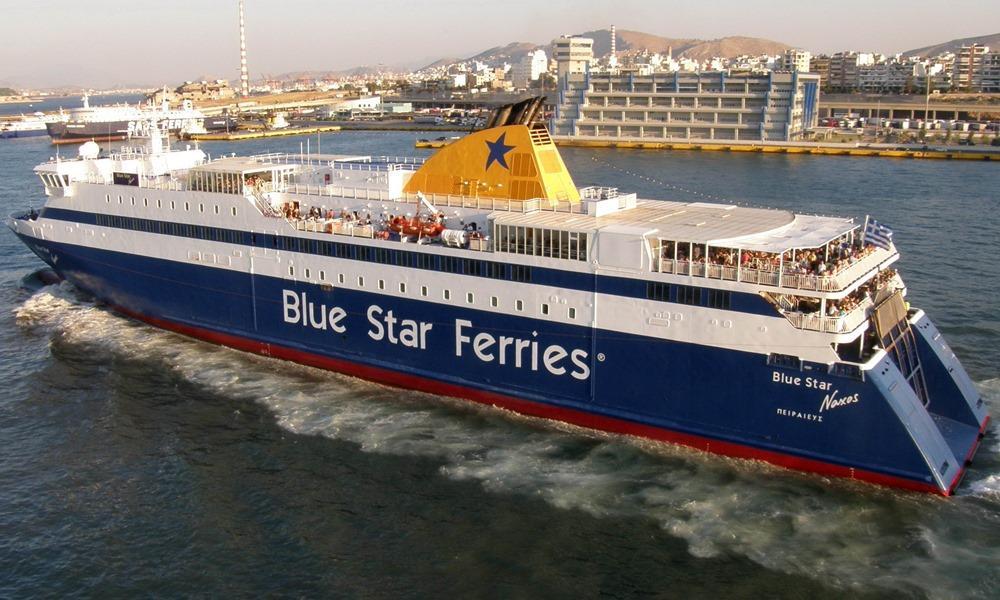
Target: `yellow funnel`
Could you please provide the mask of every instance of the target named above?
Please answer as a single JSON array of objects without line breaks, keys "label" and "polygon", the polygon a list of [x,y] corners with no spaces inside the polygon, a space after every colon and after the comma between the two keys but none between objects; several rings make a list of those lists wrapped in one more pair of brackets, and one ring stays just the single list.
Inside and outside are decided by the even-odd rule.
[{"label": "yellow funnel", "polygon": [[563,201],[578,203],[580,199],[578,191],[547,131],[543,128],[530,129],[524,125],[508,125],[475,132],[439,150],[412,176],[404,189],[406,193],[447,194],[475,197],[488,197],[524,200],[539,198],[547,199],[552,203]]}]

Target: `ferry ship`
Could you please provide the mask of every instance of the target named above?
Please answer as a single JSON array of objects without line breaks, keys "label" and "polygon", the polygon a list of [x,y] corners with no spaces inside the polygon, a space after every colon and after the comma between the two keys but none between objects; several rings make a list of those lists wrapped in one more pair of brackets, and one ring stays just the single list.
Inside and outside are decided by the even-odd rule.
[{"label": "ferry ship", "polygon": [[47,123],[58,121],[61,118],[57,116],[47,116],[42,113],[37,113],[27,116],[22,116],[19,120],[0,122],[0,139],[4,139],[34,137],[47,135]]},{"label": "ferry ship", "polygon": [[905,283],[893,266],[900,256],[888,228],[875,223],[724,204],[643,199],[612,187],[577,187],[544,126],[534,123],[541,98],[498,109],[485,126],[423,159],[374,156],[269,154],[212,158],[198,148],[173,149],[155,126],[142,146],[104,155],[90,142],[76,159],[50,161],[35,168],[47,196],[43,208],[9,216],[8,226],[35,254],[66,279],[115,310],[158,327],[246,351],[337,371],[385,384],[459,398],[590,428],[675,443],[725,455],[760,460],[798,470],[945,495],[953,494],[988,427],[988,407],[928,314],[907,302]]},{"label": "ferry ship", "polygon": [[85,95],[82,99],[83,105],[65,112],[60,111],[60,118],[46,124],[47,133],[55,144],[68,143],[81,143],[88,140],[105,141],[120,141],[136,135],[145,129],[151,119],[156,120],[162,129],[174,134],[193,129],[212,131],[235,129],[235,120],[227,116],[209,117],[195,108],[190,100],[184,100],[180,108],[171,109],[166,101],[158,108],[152,105],[136,106],[125,104],[106,106],[90,106],[89,97]]}]

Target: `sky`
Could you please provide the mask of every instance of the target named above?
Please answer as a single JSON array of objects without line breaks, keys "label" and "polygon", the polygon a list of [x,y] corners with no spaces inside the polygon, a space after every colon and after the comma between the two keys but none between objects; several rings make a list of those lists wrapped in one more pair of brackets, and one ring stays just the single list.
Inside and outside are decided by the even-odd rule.
[{"label": "sky", "polygon": [[[468,57],[490,47],[516,41],[547,43],[559,35],[615,26],[667,37],[711,39],[733,35],[768,38],[817,53],[851,49],[889,54],[960,38],[1000,32],[1000,0],[951,0],[945,3],[920,0],[840,0],[834,3],[811,0],[509,0],[484,2],[477,0],[378,0],[371,2],[324,0],[246,0],[248,60],[252,78],[298,71],[347,69],[355,66],[380,64],[418,67],[444,57]],[[42,88],[69,85],[99,88],[121,85],[176,85],[185,80],[203,77],[239,79],[237,0],[0,0],[0,84]]]}]

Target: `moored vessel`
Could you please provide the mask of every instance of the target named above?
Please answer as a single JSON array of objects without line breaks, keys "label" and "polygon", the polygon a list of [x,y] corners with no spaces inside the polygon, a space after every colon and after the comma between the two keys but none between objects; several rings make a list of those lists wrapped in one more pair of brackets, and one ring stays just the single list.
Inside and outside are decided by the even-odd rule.
[{"label": "moored vessel", "polygon": [[212,131],[235,129],[235,121],[227,116],[208,117],[199,110],[195,109],[190,100],[184,100],[179,108],[172,108],[166,103],[159,107],[122,104],[103,106],[91,106],[87,95],[82,98],[83,106],[60,113],[62,118],[47,125],[47,132],[55,143],[80,143],[88,140],[103,141],[120,141],[137,134],[151,120],[156,120],[162,129],[172,134],[178,134],[185,130]]},{"label": "moored vessel", "polygon": [[100,157],[89,148],[79,160],[58,160],[36,167],[48,197],[42,212],[14,215],[8,224],[35,253],[67,279],[127,315],[200,339],[400,386],[497,405],[517,412],[769,462],[796,469],[943,494],[953,493],[988,424],[987,407],[927,313],[909,304],[891,231],[882,224],[723,204],[642,199],[611,187],[576,187],[547,131],[532,122],[541,102],[529,101],[500,109],[484,129],[454,142],[427,160],[334,155],[267,155],[210,159],[199,149],[171,150],[155,127],[146,146]]},{"label": "moored vessel", "polygon": [[18,120],[0,122],[0,139],[35,137],[47,135],[47,124],[51,122],[55,122],[59,120],[59,116],[47,116],[42,113],[38,113],[28,116],[24,116]]}]

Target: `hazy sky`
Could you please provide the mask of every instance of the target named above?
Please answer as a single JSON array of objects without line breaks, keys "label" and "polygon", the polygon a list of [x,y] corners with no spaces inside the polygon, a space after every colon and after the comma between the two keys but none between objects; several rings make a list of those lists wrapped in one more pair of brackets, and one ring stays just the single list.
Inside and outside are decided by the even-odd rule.
[{"label": "hazy sky", "polygon": [[[332,0],[247,0],[248,60],[252,78],[300,70],[333,70],[372,64],[417,66],[443,57],[471,55],[489,47],[515,41],[544,43],[561,34],[616,26],[669,37],[716,38],[735,34],[767,38],[819,52],[855,49],[891,53],[959,38],[1000,32],[1000,0],[952,0],[943,3],[918,0],[841,0],[832,3],[809,0],[661,0],[500,0],[387,0],[339,2]],[[177,83],[200,76],[238,78],[237,0],[0,0],[0,83],[31,86]]]}]

